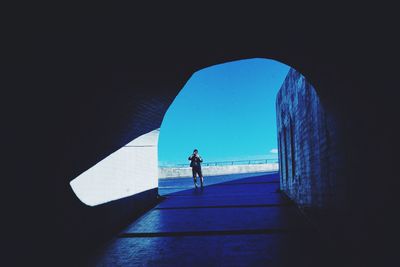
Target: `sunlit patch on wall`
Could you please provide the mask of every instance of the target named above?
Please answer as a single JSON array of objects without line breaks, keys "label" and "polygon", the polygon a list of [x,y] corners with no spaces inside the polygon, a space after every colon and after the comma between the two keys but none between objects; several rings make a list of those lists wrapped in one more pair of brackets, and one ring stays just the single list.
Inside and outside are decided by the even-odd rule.
[{"label": "sunlit patch on wall", "polygon": [[158,155],[157,148],[158,144],[159,128],[146,134],[140,136],[98,163],[71,181],[70,185],[78,198],[85,204],[89,206],[94,206],[136,194],[154,188],[158,187]]}]

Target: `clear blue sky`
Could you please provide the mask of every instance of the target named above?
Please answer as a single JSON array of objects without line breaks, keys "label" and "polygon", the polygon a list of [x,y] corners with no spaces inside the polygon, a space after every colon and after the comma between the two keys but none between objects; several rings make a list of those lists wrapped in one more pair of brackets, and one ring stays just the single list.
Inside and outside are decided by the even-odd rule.
[{"label": "clear blue sky", "polygon": [[193,74],[173,102],[166,113],[160,128],[159,145],[159,165],[186,163],[188,156],[192,153],[194,148],[198,149],[205,162],[249,159],[276,158],[277,140],[275,101],[278,92],[289,70],[288,66],[273,60],[263,59],[248,59],[216,65],[201,70]]}]

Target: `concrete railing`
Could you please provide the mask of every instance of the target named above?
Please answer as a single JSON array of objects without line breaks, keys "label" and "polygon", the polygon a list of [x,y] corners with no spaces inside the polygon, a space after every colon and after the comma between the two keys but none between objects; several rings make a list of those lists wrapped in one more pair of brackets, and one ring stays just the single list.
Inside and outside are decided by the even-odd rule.
[{"label": "concrete railing", "polygon": [[[279,165],[276,161],[276,163],[252,164],[223,165],[219,166],[202,166],[203,176],[210,176],[223,175],[245,173],[253,173],[260,172],[279,171]],[[168,178],[175,178],[192,177],[192,171],[190,167],[159,167],[159,179]]]},{"label": "concrete railing", "polygon": [[[203,162],[202,164],[203,168],[205,166],[217,166],[236,165],[246,165],[261,164],[274,163],[278,163],[278,159],[276,158],[270,158],[266,159],[257,159],[243,160],[223,161]],[[166,167],[186,167],[190,164],[188,163],[180,163],[180,164],[161,166],[160,165],[161,168]]]}]

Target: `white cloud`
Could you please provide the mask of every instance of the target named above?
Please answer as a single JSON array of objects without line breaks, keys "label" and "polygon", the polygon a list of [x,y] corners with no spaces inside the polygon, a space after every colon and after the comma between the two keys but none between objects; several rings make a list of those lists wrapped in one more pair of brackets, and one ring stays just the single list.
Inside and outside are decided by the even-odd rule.
[{"label": "white cloud", "polygon": [[272,150],[271,148],[270,153],[277,154],[278,153],[278,149],[276,148],[273,149]]}]

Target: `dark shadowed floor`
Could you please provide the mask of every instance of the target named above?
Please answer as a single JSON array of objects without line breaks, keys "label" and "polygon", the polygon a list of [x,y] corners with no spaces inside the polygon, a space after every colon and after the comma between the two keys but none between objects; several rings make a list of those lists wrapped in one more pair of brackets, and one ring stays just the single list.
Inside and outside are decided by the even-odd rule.
[{"label": "dark shadowed floor", "polygon": [[324,258],[321,244],[318,240],[315,230],[310,226],[294,204],[279,192],[279,177],[277,173],[250,177],[207,186],[202,189],[191,189],[168,194],[165,200],[127,227],[113,240],[98,252],[89,265],[96,266],[277,266],[327,266],[319,261]]}]

